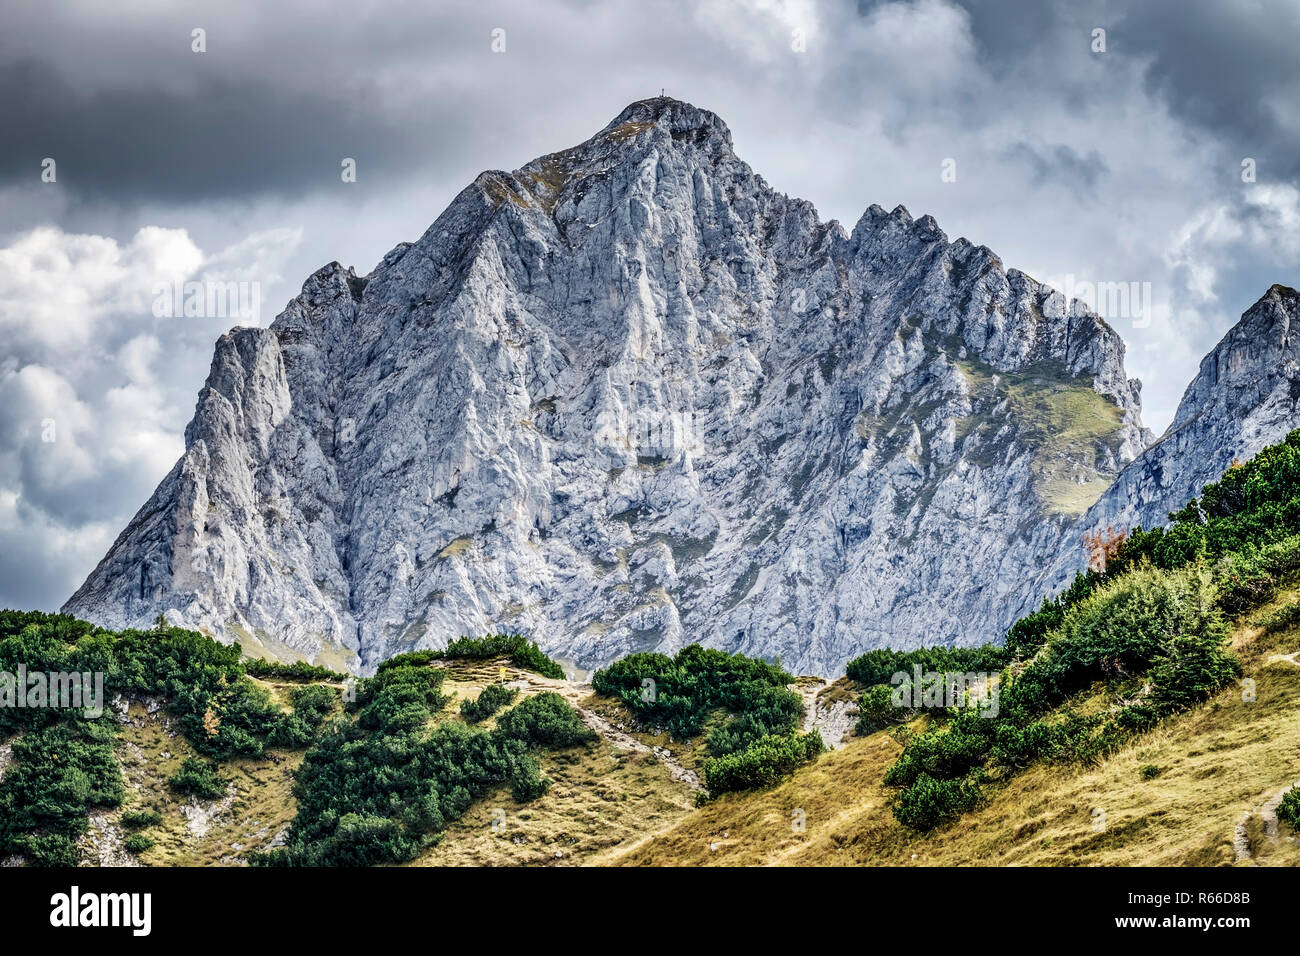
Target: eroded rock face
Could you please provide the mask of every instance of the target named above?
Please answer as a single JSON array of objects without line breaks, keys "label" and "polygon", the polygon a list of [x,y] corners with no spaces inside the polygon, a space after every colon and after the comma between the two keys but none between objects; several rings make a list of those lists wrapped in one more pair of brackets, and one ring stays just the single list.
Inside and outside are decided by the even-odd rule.
[{"label": "eroded rock face", "polygon": [[[1204,485],[1217,480],[1235,461],[1244,462],[1300,426],[1300,292],[1275,284],[1255,303],[1202,361],[1199,370],[1184,394],[1174,419],[1164,435],[1128,466],[1078,523],[1078,532],[1066,540],[1078,541],[1087,530],[1149,528],[1168,523],[1168,515],[1199,495]],[[1042,585],[1044,593],[1063,587],[1084,564],[1083,549],[1066,547]]]},{"label": "eroded rock face", "polygon": [[416,243],[399,245],[364,279],[334,263],[318,271],[269,329],[240,329],[221,337],[178,463],[64,610],[113,627],[146,625],[157,615],[256,647],[367,671],[388,656],[470,634],[512,629],[532,634],[549,653],[590,667],[640,649],[673,650],[691,641],[776,658],[792,670],[834,676],[863,649],[996,639],[1031,604],[1085,510],[1150,440],[1140,422],[1139,384],[1124,375],[1122,341],[1104,322],[963,239],[950,243],[933,219],[871,206],[851,232],[770,187],[733,154],[730,134],[718,116],[668,98],[636,102],[588,142],[509,172],[482,173]]},{"label": "eroded rock face", "polygon": [[1300,295],[1293,289],[1274,284],[1202,361],[1198,374],[1188,386],[1168,431],[1128,468],[1089,512],[1088,523],[1114,522],[1117,527],[1152,526],[1166,522],[1168,511],[1179,509],[1207,483],[1218,479],[1235,459],[1244,462],[1300,425]]}]

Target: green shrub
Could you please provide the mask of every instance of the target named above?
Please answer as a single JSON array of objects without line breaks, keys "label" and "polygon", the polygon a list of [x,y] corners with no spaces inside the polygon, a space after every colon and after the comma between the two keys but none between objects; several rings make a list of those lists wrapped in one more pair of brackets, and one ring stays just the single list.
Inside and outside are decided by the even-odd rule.
[{"label": "green shrub", "polygon": [[513,800],[518,803],[526,803],[543,795],[550,787],[551,781],[543,777],[537,764],[533,758],[529,757],[521,761],[517,770],[511,781],[511,795]]},{"label": "green shrub", "polygon": [[1227,628],[1214,605],[1215,592],[1207,574],[1197,568],[1166,573],[1150,566],[1140,566],[1101,587],[1069,609],[1047,644],[1047,653],[1036,658],[1002,693],[1001,709],[1017,717],[1030,718],[1053,707],[1094,682],[1143,672],[1158,658],[1172,652],[1176,638],[1185,637],[1207,644],[1222,640]]},{"label": "green shrub", "polygon": [[1140,774],[1144,780],[1149,780],[1154,779],[1162,773],[1162,769],[1152,764],[1148,764],[1141,767]]},{"label": "green shrub", "polygon": [[191,757],[184,760],[177,773],[168,780],[169,786],[180,793],[206,800],[216,800],[224,796],[227,790],[227,784],[218,774],[215,764]]},{"label": "green shrub", "polygon": [[1113,580],[1145,562],[1164,570],[1180,569],[1202,559],[1217,563],[1216,578],[1222,610],[1233,616],[1267,599],[1274,591],[1278,576],[1300,568],[1300,458],[1300,428],[1244,464],[1233,466],[1179,511],[1170,514],[1168,527],[1131,529],[1102,572],[1091,570],[1079,573],[1063,595],[1045,600],[1040,610],[1017,621],[1007,633],[1003,647],[1012,656],[1027,660],[1062,623],[1065,611],[1090,595],[1104,581]]},{"label": "green shrub", "polygon": [[335,689],[324,685],[314,684],[294,689],[291,693],[292,713],[281,718],[266,738],[266,745],[291,749],[299,749],[307,746],[316,739],[326,719],[334,712],[339,696]]},{"label": "green shrub", "polygon": [[70,866],[78,863],[77,839],[87,830],[87,815],[91,809],[118,807],[127,792],[112,747],[115,728],[107,721],[75,721],[30,731],[13,741],[13,764],[8,768],[0,793],[0,856],[21,854],[29,863],[42,866]]},{"label": "green shrub", "polygon": [[387,817],[348,813],[338,818],[329,831],[316,842],[278,849],[262,855],[250,855],[249,862],[254,865],[346,866],[369,866],[412,859],[419,851],[420,845],[409,838],[399,821]]},{"label": "green shrub", "polygon": [[1170,641],[1152,671],[1153,702],[1162,714],[1174,713],[1188,708],[1207,699],[1212,694],[1230,683],[1242,673],[1240,663],[1227,648],[1225,636],[1221,633],[1179,635]]},{"label": "green shrub", "polygon": [[544,654],[536,644],[519,634],[491,635],[480,638],[463,637],[451,642],[441,656],[448,659],[466,658],[471,659],[489,659],[506,656],[514,665],[552,679],[564,679],[565,675],[561,666]]},{"label": "green shrub", "polygon": [[806,734],[769,735],[754,742],[743,750],[705,761],[704,769],[705,782],[710,795],[769,786],[784,778],[800,766],[816,758],[824,749],[824,744],[818,731]]},{"label": "green shrub", "polygon": [[859,718],[855,726],[855,735],[864,736],[894,725],[907,722],[915,718],[920,711],[909,707],[899,707],[894,705],[894,688],[886,684],[875,684],[862,693],[859,698]]},{"label": "green shrub", "polygon": [[1300,601],[1292,601],[1264,617],[1259,622],[1260,626],[1267,632],[1277,632],[1291,629],[1300,624]]},{"label": "green shrub", "polygon": [[460,710],[463,718],[472,723],[480,722],[492,716],[515,699],[518,691],[506,688],[503,684],[488,684],[474,700],[466,700],[461,703]]},{"label": "green shrub", "polygon": [[295,776],[294,795],[299,806],[285,847],[248,858],[255,865],[347,866],[405,862],[438,841],[447,823],[461,817],[479,797],[506,784],[519,803],[537,798],[551,783],[543,777],[529,745],[560,747],[588,741],[594,736],[560,695],[547,692],[528,699],[500,718],[498,729],[489,732],[452,721],[431,726],[431,717],[446,702],[441,693],[442,671],[410,663],[384,669],[358,687],[358,700],[349,716],[324,732],[308,752]]},{"label": "green shrub", "polygon": [[893,806],[893,813],[900,823],[912,829],[925,832],[953,819],[975,807],[981,799],[979,787],[975,783],[960,779],[939,780],[922,773],[911,785],[901,792]]},{"label": "green shrub", "polygon": [[122,813],[120,821],[123,826],[129,829],[142,829],[160,825],[164,817],[156,810],[140,810],[129,810]]},{"label": "green shrub", "polygon": [[923,775],[947,778],[963,776],[974,768],[982,766],[991,751],[998,722],[994,719],[980,716],[976,711],[961,711],[945,726],[916,735],[886,773],[884,782],[890,786],[910,785]]},{"label": "green shrub", "polygon": [[[1172,571],[1159,570],[1145,558],[1115,578],[1092,582],[1089,593],[1058,609],[1060,619],[1017,676],[1004,671],[998,716],[986,717],[973,710],[956,711],[946,724],[913,736],[885,776],[885,784],[905,788],[896,801],[895,813],[904,824],[927,830],[963,811],[979,799],[976,781],[991,763],[1012,774],[1040,760],[1093,763],[1122,744],[1133,733],[1149,729],[1160,716],[1200,702],[1239,673],[1239,665],[1226,648],[1226,626],[1216,603],[1218,592],[1210,573],[1202,564]],[[1099,681],[1124,684],[1145,673],[1154,689],[1148,702],[1126,705],[1113,715],[1048,714]],[[864,708],[864,718],[878,723],[883,697],[878,689]]]},{"label": "green shrub", "polygon": [[244,659],[244,670],[250,675],[262,678],[271,678],[309,682],[320,682],[324,681],[340,683],[346,680],[348,676],[323,667],[309,664],[304,661],[298,661],[291,664],[285,664],[264,659]]},{"label": "green shrub", "polygon": [[427,649],[397,655],[380,663],[375,672],[379,674],[392,669],[406,667],[426,667],[441,656],[437,651]]},{"label": "green shrub", "polygon": [[1116,715],[1114,719],[1116,726],[1131,733],[1143,733],[1153,728],[1159,721],[1160,715],[1154,707],[1144,704],[1131,704],[1121,709]]},{"label": "green shrub", "polygon": [[123,845],[126,850],[133,854],[138,854],[146,851],[154,845],[154,840],[146,835],[139,833],[133,833],[126,838]]},{"label": "green shrub", "polygon": [[554,748],[563,748],[593,741],[597,736],[582,721],[579,715],[559,694],[547,691],[528,698],[498,719],[497,731],[504,736],[528,744]]},{"label": "green shrub", "polygon": [[359,682],[353,707],[359,711],[358,723],[364,729],[386,733],[395,733],[420,727],[447,703],[448,698],[440,692],[445,675],[444,671],[423,666],[401,665],[378,670],[373,678]]},{"label": "green shrub", "polygon": [[1280,819],[1288,823],[1300,833],[1300,787],[1292,787],[1284,796],[1277,810],[1277,814]]},{"label": "green shrub", "polygon": [[1002,721],[997,725],[994,745],[991,754],[993,760],[1002,766],[1013,769],[1022,769],[1040,760],[1050,760],[1061,756],[1068,744],[1063,726],[1043,721],[1034,721],[1026,725],[1018,725],[1009,721]]},{"label": "green shrub", "polygon": [[912,674],[918,665],[922,672],[974,672],[991,673],[999,671],[1010,659],[1006,650],[991,643],[972,647],[929,647],[908,651],[894,651],[886,649],[872,650],[850,661],[846,666],[846,675],[852,680],[865,685],[890,684],[894,675],[898,673]]},{"label": "green shrub", "polygon": [[738,751],[766,735],[790,733],[799,726],[803,712],[802,698],[786,687],[794,678],[776,666],[760,660],[690,644],[673,658],[659,653],[632,654],[595,673],[592,686],[599,693],[620,699],[642,720],[667,730],[675,739],[686,740],[699,734],[710,714],[725,709],[733,719],[709,738],[710,751],[717,756]]}]

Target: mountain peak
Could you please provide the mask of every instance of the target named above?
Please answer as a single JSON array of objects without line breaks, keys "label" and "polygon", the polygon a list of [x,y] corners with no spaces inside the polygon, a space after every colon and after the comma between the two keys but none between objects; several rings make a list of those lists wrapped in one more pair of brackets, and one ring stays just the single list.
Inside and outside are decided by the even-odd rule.
[{"label": "mountain peak", "polygon": [[633,102],[626,107],[602,130],[600,135],[615,133],[629,136],[651,127],[658,127],[669,133],[674,140],[698,143],[713,140],[731,150],[734,145],[730,131],[724,121],[714,113],[680,100],[665,96],[659,96]]},{"label": "mountain peak", "polygon": [[[1077,551],[1077,518],[1145,446],[1137,388],[1124,374],[1122,340],[1095,315],[1070,306],[981,247],[948,242],[931,216],[872,206],[849,236],[818,218],[812,204],[776,192],[732,152],[731,132],[715,114],[667,96],[633,102],[588,141],[510,171],[490,170],[466,187],[414,245],[399,245],[364,279],[333,263],[316,272],[272,326],[223,338],[189,429],[185,455],[67,605],[69,612],[118,628],[167,619],[243,642],[251,652],[369,671],[386,658],[466,634],[517,631],[586,668],[637,650],[672,652],[695,641],[829,675],[865,649],[993,639],[1043,593],[1037,577],[1060,553]],[[1244,340],[1203,381],[1269,439],[1294,410],[1290,380],[1260,379],[1267,402],[1256,400]],[[1278,287],[1253,311],[1271,355],[1293,346],[1294,297]],[[1226,412],[1219,432],[1188,430],[1230,456],[1242,435]],[[1185,446],[1178,461],[1214,457]]]}]

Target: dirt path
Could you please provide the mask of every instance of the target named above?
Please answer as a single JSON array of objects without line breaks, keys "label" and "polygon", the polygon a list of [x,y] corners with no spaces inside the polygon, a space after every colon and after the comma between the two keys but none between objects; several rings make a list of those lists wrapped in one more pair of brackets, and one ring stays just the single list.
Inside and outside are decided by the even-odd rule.
[{"label": "dirt path", "polygon": [[823,706],[817,698],[830,684],[822,678],[800,678],[796,683],[789,685],[789,689],[799,694],[803,701],[805,709],[802,730],[805,734],[817,729],[827,748],[833,750],[841,748],[855,725],[858,712],[856,705],[848,701],[835,701]]},{"label": "dirt path", "polygon": [[649,745],[620,730],[604,717],[582,706],[581,702],[592,693],[591,685],[540,677],[533,674],[521,674],[510,686],[521,686],[554,691],[566,699],[578,712],[585,724],[617,747],[636,752],[652,754],[668,768],[673,779],[685,784],[695,791],[700,791],[704,788],[695,772],[685,767],[667,748]]},{"label": "dirt path", "polygon": [[[1283,799],[1293,788],[1300,787],[1300,780],[1280,789],[1256,809],[1244,813],[1234,828],[1233,843],[1235,858],[1238,863],[1253,860],[1249,841],[1248,825],[1252,817],[1256,816],[1261,820],[1264,834],[1271,843],[1278,839],[1278,824],[1277,809]],[[1300,651],[1287,654],[1276,654],[1269,657],[1267,663],[1282,662],[1300,668]]]},{"label": "dirt path", "polygon": [[1234,829],[1233,840],[1235,859],[1238,863],[1251,861],[1253,857],[1251,850],[1247,826],[1252,816],[1257,816],[1261,821],[1264,836],[1272,843],[1277,841],[1279,833],[1279,825],[1277,809],[1286,795],[1293,789],[1300,786],[1300,780],[1282,788],[1271,796],[1260,806],[1254,810],[1245,812]]}]

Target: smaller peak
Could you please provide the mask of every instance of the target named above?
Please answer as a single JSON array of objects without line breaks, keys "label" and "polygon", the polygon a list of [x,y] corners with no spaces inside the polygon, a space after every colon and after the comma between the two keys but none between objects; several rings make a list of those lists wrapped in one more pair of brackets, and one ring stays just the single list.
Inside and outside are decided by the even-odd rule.
[{"label": "smaller peak", "polygon": [[353,267],[344,267],[337,261],[331,261],[314,272],[303,283],[299,297],[310,305],[318,305],[331,300],[341,295],[346,295],[358,301],[367,281],[357,277]]},{"label": "smaller peak", "polygon": [[930,236],[946,238],[938,223],[931,214],[926,214],[915,221],[915,225],[922,233]]},{"label": "smaller peak", "polygon": [[908,223],[913,221],[910,213],[906,206],[900,203],[889,214],[891,218],[896,218]]}]

